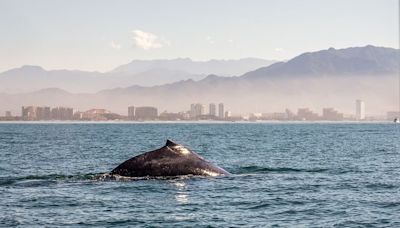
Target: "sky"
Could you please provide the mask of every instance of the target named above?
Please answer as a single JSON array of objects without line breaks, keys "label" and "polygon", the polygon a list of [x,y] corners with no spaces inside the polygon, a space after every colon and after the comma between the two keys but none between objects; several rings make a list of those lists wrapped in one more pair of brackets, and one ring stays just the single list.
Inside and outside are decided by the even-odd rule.
[{"label": "sky", "polygon": [[307,0],[172,0],[165,1],[159,0],[83,0],[0,0],[0,72],[24,65],[38,65],[48,69],[74,69],[105,72],[136,59],[157,59],[190,58],[203,61],[211,59],[236,59],[250,57],[264,58],[270,60],[287,60],[304,52],[315,51],[332,47],[337,48],[371,45],[399,48],[399,0],[337,0],[333,1]]}]

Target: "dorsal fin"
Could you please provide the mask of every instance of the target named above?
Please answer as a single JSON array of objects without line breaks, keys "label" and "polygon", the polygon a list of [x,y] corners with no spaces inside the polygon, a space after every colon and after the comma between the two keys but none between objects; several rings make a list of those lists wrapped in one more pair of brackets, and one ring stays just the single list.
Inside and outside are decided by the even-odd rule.
[{"label": "dorsal fin", "polygon": [[167,140],[165,146],[172,147],[177,145],[179,144],[177,144],[172,141],[168,139]]}]

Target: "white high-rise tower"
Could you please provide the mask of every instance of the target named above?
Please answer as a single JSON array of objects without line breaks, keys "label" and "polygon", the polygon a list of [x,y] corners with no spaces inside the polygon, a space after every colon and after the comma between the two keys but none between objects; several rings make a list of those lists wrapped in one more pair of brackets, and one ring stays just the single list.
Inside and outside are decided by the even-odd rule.
[{"label": "white high-rise tower", "polygon": [[356,120],[364,120],[365,118],[365,105],[364,101],[360,100],[356,100]]}]

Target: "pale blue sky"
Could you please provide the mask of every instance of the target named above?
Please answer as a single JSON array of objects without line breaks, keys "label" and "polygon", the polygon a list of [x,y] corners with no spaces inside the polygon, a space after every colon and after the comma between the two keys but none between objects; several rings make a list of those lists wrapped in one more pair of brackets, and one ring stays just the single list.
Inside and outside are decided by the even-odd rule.
[{"label": "pale blue sky", "polygon": [[303,52],[324,49],[331,47],[340,48],[355,46],[373,45],[398,48],[398,0],[392,0],[235,0],[159,0],[127,1],[117,0],[113,1],[85,0],[0,0],[0,72],[26,64],[42,66],[47,69],[74,69],[106,71],[135,59],[149,59],[189,57],[195,60],[224,59],[235,59],[249,57],[256,57],[279,60],[289,59]]}]

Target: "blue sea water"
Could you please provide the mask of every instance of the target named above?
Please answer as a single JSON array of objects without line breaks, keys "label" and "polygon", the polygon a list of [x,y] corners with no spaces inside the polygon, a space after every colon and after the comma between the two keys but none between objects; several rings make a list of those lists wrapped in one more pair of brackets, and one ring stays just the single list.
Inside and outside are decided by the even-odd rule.
[{"label": "blue sea water", "polygon": [[[328,227],[400,227],[400,125],[391,123],[365,123],[361,124],[339,123],[262,123],[198,124],[194,123],[120,124],[0,124],[0,226],[43,227],[63,226],[138,227]],[[167,137],[185,145],[233,174],[225,177],[181,177],[173,179],[125,180],[109,180],[100,178],[102,174],[108,172],[128,158],[163,146]]]}]

